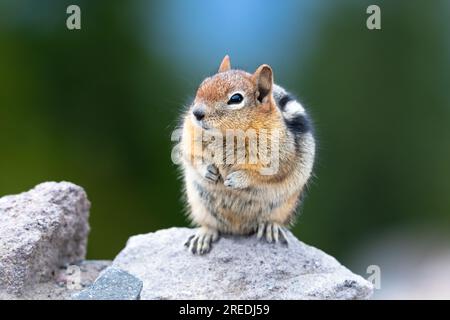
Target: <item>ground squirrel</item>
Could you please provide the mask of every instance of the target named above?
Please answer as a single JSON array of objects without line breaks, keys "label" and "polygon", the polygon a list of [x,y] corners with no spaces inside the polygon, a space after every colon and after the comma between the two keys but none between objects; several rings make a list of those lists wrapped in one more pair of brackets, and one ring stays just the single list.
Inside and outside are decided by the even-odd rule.
[{"label": "ground squirrel", "polygon": [[208,252],[221,233],[245,235],[256,233],[258,238],[264,238],[269,242],[278,242],[287,243],[284,227],[293,222],[296,210],[312,172],[315,154],[315,142],[309,117],[302,105],[281,87],[273,83],[273,72],[270,66],[262,65],[252,74],[239,70],[231,69],[229,56],[225,56],[216,74],[205,79],[198,88],[195,98],[182,119],[180,150],[182,158],[181,164],[184,180],[185,192],[189,208],[189,218],[201,228],[184,243],[192,253],[202,254]]}]

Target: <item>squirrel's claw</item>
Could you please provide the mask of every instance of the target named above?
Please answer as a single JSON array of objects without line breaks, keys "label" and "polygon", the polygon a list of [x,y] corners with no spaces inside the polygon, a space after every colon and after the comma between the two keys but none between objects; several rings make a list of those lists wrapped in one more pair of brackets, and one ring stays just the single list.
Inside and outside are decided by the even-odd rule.
[{"label": "squirrel's claw", "polygon": [[249,187],[249,178],[246,172],[242,170],[241,170],[230,173],[225,179],[224,184],[224,185],[229,188],[234,189],[243,189]]},{"label": "squirrel's claw", "polygon": [[277,243],[279,242],[283,244],[288,245],[288,242],[286,234],[283,227],[275,223],[269,223],[261,223],[258,225],[257,234],[257,239],[262,239],[263,237],[265,238],[267,242],[271,243],[273,242]]},{"label": "squirrel's claw", "polygon": [[210,251],[212,242],[217,241],[218,237],[218,231],[210,228],[203,227],[198,230],[196,234],[190,236],[184,245],[188,248],[191,253],[201,255],[206,253]]},{"label": "squirrel's claw", "polygon": [[214,164],[209,164],[202,169],[202,173],[201,171],[203,177],[211,182],[217,182],[220,176],[219,172],[217,168]]}]

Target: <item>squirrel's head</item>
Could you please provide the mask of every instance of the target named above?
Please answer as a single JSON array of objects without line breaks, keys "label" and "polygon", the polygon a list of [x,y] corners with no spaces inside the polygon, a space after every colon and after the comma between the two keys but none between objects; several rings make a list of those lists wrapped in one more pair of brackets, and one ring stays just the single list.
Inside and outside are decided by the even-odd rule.
[{"label": "squirrel's head", "polygon": [[205,79],[199,87],[196,96],[190,109],[190,115],[192,122],[200,126],[204,129],[216,129],[220,130],[235,129],[261,128],[266,125],[277,112],[277,108],[272,94],[273,82],[273,73],[271,67],[267,65],[262,65],[252,74],[246,72],[241,70],[232,70],[229,57],[225,56],[219,68],[218,73]]}]

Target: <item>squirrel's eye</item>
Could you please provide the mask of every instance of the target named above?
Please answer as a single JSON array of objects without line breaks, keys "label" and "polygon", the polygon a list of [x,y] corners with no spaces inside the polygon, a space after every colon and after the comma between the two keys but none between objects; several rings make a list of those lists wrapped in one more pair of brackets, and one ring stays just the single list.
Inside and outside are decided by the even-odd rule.
[{"label": "squirrel's eye", "polygon": [[233,104],[238,104],[243,101],[243,96],[241,94],[237,93],[232,95],[227,103],[228,105]]}]

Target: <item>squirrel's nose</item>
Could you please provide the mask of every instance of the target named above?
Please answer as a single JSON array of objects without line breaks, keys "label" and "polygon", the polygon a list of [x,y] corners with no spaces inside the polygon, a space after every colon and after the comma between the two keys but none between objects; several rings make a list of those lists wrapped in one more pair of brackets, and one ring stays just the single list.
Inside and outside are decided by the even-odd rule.
[{"label": "squirrel's nose", "polygon": [[205,113],[203,109],[199,108],[195,108],[193,111],[193,114],[198,121],[202,120],[205,116]]}]

